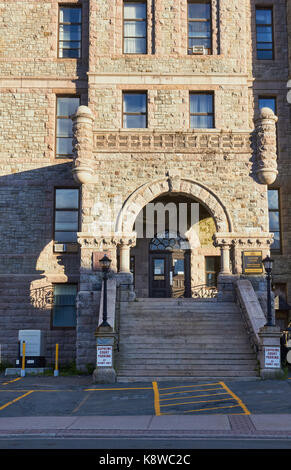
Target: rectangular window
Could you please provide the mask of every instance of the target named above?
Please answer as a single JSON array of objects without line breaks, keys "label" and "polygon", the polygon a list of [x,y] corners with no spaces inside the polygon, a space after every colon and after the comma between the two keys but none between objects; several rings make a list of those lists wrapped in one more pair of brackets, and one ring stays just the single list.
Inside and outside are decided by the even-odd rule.
[{"label": "rectangular window", "polygon": [[264,60],[270,60],[274,59],[273,34],[273,13],[272,8],[256,8],[256,39],[257,55],[257,59]]},{"label": "rectangular window", "polygon": [[207,287],[216,287],[217,285],[217,280],[220,268],[220,257],[218,256],[206,256],[205,259],[205,282]]},{"label": "rectangular window", "polygon": [[214,98],[212,93],[190,93],[190,128],[214,128],[214,111],[213,98]]},{"label": "rectangular window", "polygon": [[281,241],[280,218],[280,211],[279,190],[277,189],[268,189],[268,196],[269,218],[269,231],[274,234],[274,241],[271,247],[271,251],[277,253],[281,253]]},{"label": "rectangular window", "polygon": [[73,136],[72,125],[72,121],[71,117],[76,111],[80,104],[80,98],[75,96],[66,97],[64,96],[62,97],[57,97],[56,112],[56,158],[70,158],[73,156],[72,151],[72,140]]},{"label": "rectangular window", "polygon": [[59,11],[59,51],[58,58],[80,58],[81,56],[82,13],[81,7],[65,6],[60,6]]},{"label": "rectangular window", "polygon": [[124,41],[123,45],[124,53],[129,54],[147,54],[147,6],[146,2],[140,2],[124,1],[123,20],[123,27]]},{"label": "rectangular window", "polygon": [[123,92],[123,128],[147,128],[147,92]]},{"label": "rectangular window", "polygon": [[72,328],[76,326],[76,305],[77,285],[63,284],[55,284],[54,287],[54,298],[52,320],[52,327],[70,327]]},{"label": "rectangular window", "polygon": [[259,108],[260,110],[265,107],[271,108],[275,115],[276,113],[276,99],[275,97],[271,97],[265,96],[266,97],[260,96],[259,99]]},{"label": "rectangular window", "polygon": [[74,244],[76,249],[77,239],[77,234],[79,226],[79,189],[71,189],[67,188],[65,189],[55,189],[55,203],[54,226],[54,239],[55,245],[61,245],[60,251],[76,251],[66,244]]},{"label": "rectangular window", "polygon": [[[211,16],[211,7],[210,2],[196,2],[188,1],[188,50],[189,54],[197,53],[201,53],[212,54],[212,39]],[[201,47],[204,48],[204,53],[203,50],[199,52]]]}]

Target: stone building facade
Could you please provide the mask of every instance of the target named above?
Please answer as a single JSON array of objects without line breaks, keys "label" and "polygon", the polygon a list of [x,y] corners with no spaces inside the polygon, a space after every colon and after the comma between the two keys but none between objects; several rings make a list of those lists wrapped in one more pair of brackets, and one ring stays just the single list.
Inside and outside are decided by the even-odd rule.
[{"label": "stone building facade", "polygon": [[[45,332],[47,362],[53,362],[55,344],[59,343],[62,362],[76,361],[79,369],[95,362],[95,331],[98,320],[102,277],[98,260],[105,251],[112,260],[112,272],[129,297],[168,296],[170,292],[153,292],[150,245],[154,238],[166,239],[165,235],[154,231],[152,237],[137,237],[136,221],[150,203],[196,204],[200,214],[196,223],[199,228],[198,242],[191,242],[191,224],[187,224],[188,280],[188,295],[192,296],[196,287],[207,284],[206,259],[216,267],[208,271],[214,275],[219,298],[232,299],[234,279],[244,276],[243,251],[251,251],[275,255],[274,284],[287,303],[291,301],[290,194],[290,106],[287,100],[286,84],[290,75],[290,21],[287,29],[286,0],[216,0],[195,2],[183,0],[149,0],[135,3],[118,0],[72,0],[68,3],[51,0],[0,1],[2,25],[0,36],[1,135],[0,180],[1,229],[0,268],[0,341],[3,360],[13,361],[17,355],[18,329],[40,329]],[[210,17],[202,17],[210,33],[211,47],[200,52],[188,46],[189,4],[209,5]],[[145,6],[145,16],[138,19],[144,26],[142,36],[146,49],[135,53],[127,49],[125,4]],[[258,58],[258,29],[261,23],[256,20],[256,11],[266,9],[272,12],[271,37],[272,58]],[[212,118],[212,126],[191,126],[192,95],[210,95],[213,104],[206,114]],[[126,96],[145,96],[146,108],[137,112],[146,118],[144,126],[127,127]],[[280,226],[274,228],[279,242],[272,251],[273,236],[269,226],[268,190],[278,191],[279,205],[271,209],[275,219],[280,215]],[[73,322],[72,291],[68,290],[59,312],[53,295],[55,286],[65,287],[76,286],[76,316]],[[79,107],[64,116],[59,110],[64,98],[78,98]],[[71,206],[61,202],[62,190],[78,190],[78,202]],[[289,320],[286,308],[277,313],[282,325]],[[255,285],[265,280],[262,274],[251,278]],[[64,140],[72,140],[72,152]],[[68,324],[64,318],[67,311],[70,318]],[[203,33],[206,28],[196,19]],[[72,121],[73,138],[68,130]],[[67,231],[72,239],[60,234]]]}]

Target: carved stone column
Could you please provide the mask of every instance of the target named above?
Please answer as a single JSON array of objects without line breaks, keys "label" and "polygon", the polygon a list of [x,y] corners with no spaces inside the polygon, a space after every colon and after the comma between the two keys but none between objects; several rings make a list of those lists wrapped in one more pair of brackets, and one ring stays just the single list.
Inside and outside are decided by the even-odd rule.
[{"label": "carved stone column", "polygon": [[130,273],[130,248],[134,247],[136,244],[136,235],[134,232],[133,234],[123,235],[119,238],[118,242],[120,258],[120,263],[119,272],[122,273]]},{"label": "carved stone column", "polygon": [[73,176],[76,182],[83,184],[93,182],[93,165],[92,161],[93,139],[93,124],[94,118],[90,109],[85,106],[80,106],[75,114],[72,118],[73,122],[73,153],[75,166],[72,170]]},{"label": "carved stone column", "polygon": [[257,147],[257,151],[255,169],[254,173],[256,174],[258,181],[262,184],[270,185],[275,181],[278,173],[277,168],[277,150],[276,127],[276,123],[278,119],[270,108],[263,108],[259,117],[255,123],[256,127]]}]

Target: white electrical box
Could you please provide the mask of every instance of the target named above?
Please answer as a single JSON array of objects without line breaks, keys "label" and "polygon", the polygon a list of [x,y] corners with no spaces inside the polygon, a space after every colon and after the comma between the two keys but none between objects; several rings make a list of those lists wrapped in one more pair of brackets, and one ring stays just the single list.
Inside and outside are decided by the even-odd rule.
[{"label": "white electrical box", "polygon": [[22,356],[23,347],[23,343],[25,340],[25,357],[37,357],[45,355],[45,351],[44,336],[42,330],[19,330],[18,339],[20,343],[20,356]]}]

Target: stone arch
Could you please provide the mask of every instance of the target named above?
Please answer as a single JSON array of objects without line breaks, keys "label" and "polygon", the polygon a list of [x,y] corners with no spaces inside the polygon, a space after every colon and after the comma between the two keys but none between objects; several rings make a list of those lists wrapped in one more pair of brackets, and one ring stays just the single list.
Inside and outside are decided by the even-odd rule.
[{"label": "stone arch", "polygon": [[133,229],[134,223],[140,211],[149,203],[162,194],[171,193],[178,193],[192,196],[207,209],[213,218],[215,223],[217,232],[224,233],[232,232],[233,226],[229,213],[219,197],[210,189],[198,182],[190,179],[175,177],[166,177],[152,182],[146,183],[138,188],[127,198],[122,207],[117,218],[116,225],[116,232],[121,233],[132,233]]}]

